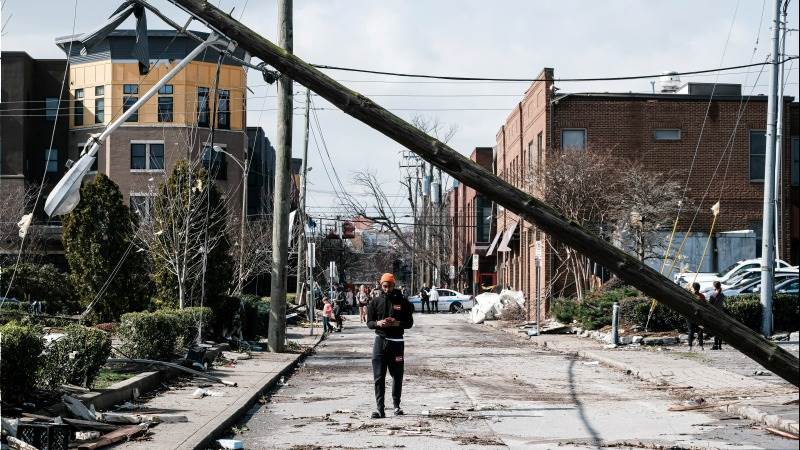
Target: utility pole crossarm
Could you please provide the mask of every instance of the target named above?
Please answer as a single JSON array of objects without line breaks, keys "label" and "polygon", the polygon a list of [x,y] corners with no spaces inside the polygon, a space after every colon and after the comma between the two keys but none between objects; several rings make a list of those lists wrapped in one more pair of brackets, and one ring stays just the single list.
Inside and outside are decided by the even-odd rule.
[{"label": "utility pole crossarm", "polygon": [[799,384],[800,364],[797,357],[759,335],[707,303],[697,301],[690,293],[636,259],[575,223],[568,220],[552,207],[506,182],[436,139],[419,130],[366,97],[343,86],[296,56],[265,39],[204,0],[171,0],[235,41],[252,55],[265,61],[283,74],[304,85],[347,113],[379,131],[443,170],[454,178],[482,193],[485,197],[505,207],[577,251],[590,255],[595,261],[616,273],[620,278],[717,335],[765,367],[795,385]]}]

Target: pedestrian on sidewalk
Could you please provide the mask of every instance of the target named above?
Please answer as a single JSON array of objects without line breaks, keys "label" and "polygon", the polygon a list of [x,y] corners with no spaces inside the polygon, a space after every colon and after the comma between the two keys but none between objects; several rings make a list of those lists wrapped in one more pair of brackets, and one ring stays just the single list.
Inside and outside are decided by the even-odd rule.
[{"label": "pedestrian on sidewalk", "polygon": [[430,303],[434,312],[437,313],[439,312],[439,294],[436,286],[432,286],[429,292]]},{"label": "pedestrian on sidewalk", "polygon": [[413,307],[410,303],[395,286],[395,276],[390,273],[384,273],[380,279],[381,294],[370,302],[367,313],[367,326],[375,331],[376,337],[373,345],[372,362],[377,410],[373,412],[371,418],[385,418],[385,381],[387,369],[393,380],[392,391],[392,397],[395,415],[403,415],[403,410],[400,408],[404,367],[404,330],[413,327]]},{"label": "pedestrian on sidewalk", "polygon": [[366,323],[367,319],[367,307],[371,299],[371,295],[370,294],[367,286],[362,284],[357,295],[357,300],[359,308],[360,316],[360,323]]},{"label": "pedestrian on sidewalk", "polygon": [[323,324],[323,333],[332,332],[334,327],[331,325],[331,321],[333,318],[333,307],[328,297],[324,295],[323,300],[323,310],[322,314]]},{"label": "pedestrian on sidewalk", "polygon": [[419,293],[421,301],[421,312],[425,314],[426,306],[429,314],[430,312],[429,294],[427,288],[424,284]]},{"label": "pedestrian on sidewalk", "polygon": [[[719,309],[722,314],[725,314],[725,310],[724,305],[726,297],[722,291],[722,287],[720,281],[713,281],[714,291],[710,294],[709,301],[711,305]],[[714,339],[714,343],[711,350],[722,350],[722,339],[715,332]]]},{"label": "pedestrian on sidewalk", "polygon": [[[695,332],[697,332],[698,341],[701,351],[704,350],[704,332],[703,328],[695,324],[689,319],[687,319],[688,332],[688,336],[689,350],[692,351]],[[692,291],[698,301],[705,302],[706,300],[705,296],[700,291],[700,284],[695,281],[692,285]]]},{"label": "pedestrian on sidewalk", "polygon": [[351,287],[348,286],[346,289],[345,297],[348,309],[349,309],[351,314],[355,314],[357,308],[356,305],[355,295],[354,294]]}]

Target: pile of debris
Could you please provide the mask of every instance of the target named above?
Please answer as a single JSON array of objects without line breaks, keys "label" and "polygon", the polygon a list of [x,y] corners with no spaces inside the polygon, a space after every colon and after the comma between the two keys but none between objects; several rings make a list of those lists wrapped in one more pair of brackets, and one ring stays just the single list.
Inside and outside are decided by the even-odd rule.
[{"label": "pile of debris", "polygon": [[515,304],[522,308],[524,307],[525,299],[523,291],[514,291],[505,289],[500,294],[490,293],[484,293],[475,297],[476,305],[470,310],[470,319],[472,323],[477,324],[483,323],[486,320],[492,320],[501,319],[503,310],[506,306],[511,304]]},{"label": "pile of debris", "polygon": [[[2,418],[2,434],[10,448],[26,450],[42,449],[59,450],[71,448],[86,449],[96,449],[143,436],[154,425],[162,423],[188,422],[187,416],[183,415],[153,412],[144,413],[122,412],[96,412],[93,406],[87,407],[77,398],[64,394],[62,400],[65,414],[54,417],[40,414],[23,413],[21,419]],[[127,402],[118,409],[126,410],[136,408]]]}]

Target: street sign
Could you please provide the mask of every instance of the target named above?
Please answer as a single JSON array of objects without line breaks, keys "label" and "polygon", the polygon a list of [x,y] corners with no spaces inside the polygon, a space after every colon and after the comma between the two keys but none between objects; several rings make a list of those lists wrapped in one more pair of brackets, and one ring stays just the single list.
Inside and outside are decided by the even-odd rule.
[{"label": "street sign", "polygon": [[541,259],[543,255],[543,245],[541,240],[537,240],[535,243],[535,258],[541,260]]},{"label": "street sign", "polygon": [[472,257],[472,270],[475,271],[479,270],[479,255],[477,254],[473,254]]}]

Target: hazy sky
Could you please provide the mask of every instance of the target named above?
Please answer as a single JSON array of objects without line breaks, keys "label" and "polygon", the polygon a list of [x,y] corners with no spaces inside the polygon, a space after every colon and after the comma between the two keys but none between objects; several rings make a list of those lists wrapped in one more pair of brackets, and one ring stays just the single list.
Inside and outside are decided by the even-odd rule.
[{"label": "hazy sky", "polygon": [[[684,71],[765,61],[770,49],[770,1],[745,0],[687,1],[462,1],[297,0],[294,4],[294,53],[309,62],[389,71],[469,76],[534,78],[543,67],[554,67],[556,77],[587,77],[658,73],[668,70]],[[332,76],[405,118],[422,114],[460,127],[450,145],[467,155],[475,146],[493,146],[496,132],[529,83],[471,83],[422,81],[330,71]],[[316,112],[328,147],[343,185],[350,189],[353,171],[368,169],[375,171],[391,195],[400,193],[398,162],[399,145],[339,111],[329,109]],[[5,0],[1,18],[7,24],[2,40],[2,50],[24,50],[36,58],[64,56],[53,43],[54,37],[72,33],[74,0]],[[234,16],[269,39],[276,39],[276,3],[271,0],[215,0],[226,12],[235,7]],[[251,73],[248,82],[254,93],[248,101],[248,124],[263,126],[271,140],[275,129],[275,86],[266,86],[258,73]],[[337,204],[313,139],[310,148],[310,214],[321,214]],[[86,32],[104,20],[121,2],[104,0],[77,0],[76,33]],[[649,79],[617,82],[559,83],[560,92],[650,92]],[[758,68],[740,70],[733,74],[684,77],[684,81],[747,83],[742,92],[759,94],[767,91],[768,68],[753,89]],[[151,1],[181,24],[187,16],[165,0]],[[302,156],[302,115],[295,116],[294,156]],[[798,63],[793,61],[786,93],[798,97]],[[796,0],[790,5],[789,28],[799,28]],[[787,42],[787,54],[798,55],[798,39],[796,31]],[[165,28],[164,24],[148,16],[150,28]],[[296,107],[302,107],[304,95],[295,96]],[[331,107],[324,100],[317,98],[316,107]],[[192,29],[204,29],[196,22]]]}]

